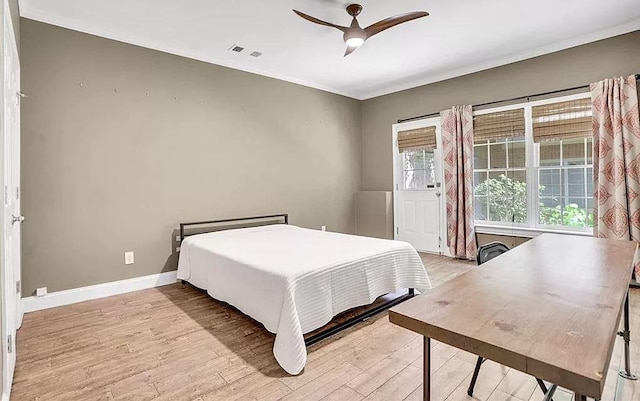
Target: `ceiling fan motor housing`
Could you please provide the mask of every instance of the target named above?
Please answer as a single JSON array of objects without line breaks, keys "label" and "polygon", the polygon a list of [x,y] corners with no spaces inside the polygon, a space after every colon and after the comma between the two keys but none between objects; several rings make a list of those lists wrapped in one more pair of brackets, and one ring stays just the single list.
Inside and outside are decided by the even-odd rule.
[{"label": "ceiling fan motor housing", "polygon": [[362,10],[362,6],[359,4],[351,4],[346,7],[346,9],[347,13],[353,17],[354,17],[358,16],[361,12]]}]

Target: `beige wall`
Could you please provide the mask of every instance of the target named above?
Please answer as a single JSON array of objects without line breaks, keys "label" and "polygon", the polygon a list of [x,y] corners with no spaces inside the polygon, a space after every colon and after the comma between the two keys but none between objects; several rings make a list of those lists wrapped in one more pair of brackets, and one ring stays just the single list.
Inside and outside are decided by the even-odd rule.
[{"label": "beige wall", "polygon": [[393,193],[390,191],[361,191],[356,194],[354,203],[355,207],[355,233],[358,235],[388,239],[393,239]]},{"label": "beige wall", "polygon": [[632,33],[488,70],[364,101],[362,107],[362,190],[392,190],[392,170],[391,125],[399,119],[440,111],[455,105],[475,104],[582,85],[616,75],[627,75],[640,72],[640,30]]},{"label": "beige wall", "polygon": [[531,239],[524,237],[518,237],[503,235],[483,234],[479,233],[477,236],[478,246],[483,245],[492,242],[497,241],[506,244],[509,248],[513,248],[526,242]]},{"label": "beige wall", "polygon": [[[351,232],[354,227],[353,198],[360,185],[361,102],[309,88],[116,42],[23,19],[22,24],[22,88],[29,96],[22,109],[23,161],[23,210],[27,218],[24,225],[23,294],[29,297],[36,287],[47,286],[50,292],[172,270],[177,266],[172,237],[179,222],[200,219],[215,219],[288,211],[292,224],[316,228],[326,224],[328,230]],[[135,250],[135,265],[123,265],[123,252]]]}]

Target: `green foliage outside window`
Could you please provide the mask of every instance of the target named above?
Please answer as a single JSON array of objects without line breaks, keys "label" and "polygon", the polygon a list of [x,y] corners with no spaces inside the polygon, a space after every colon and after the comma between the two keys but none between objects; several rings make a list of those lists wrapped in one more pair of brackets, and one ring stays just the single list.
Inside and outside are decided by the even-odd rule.
[{"label": "green foliage outside window", "polygon": [[[489,215],[493,221],[525,223],[527,210],[526,199],[526,183],[518,181],[502,174],[497,178],[490,178],[475,186],[475,195],[481,197],[487,196],[487,202],[489,206]],[[540,224],[547,225],[581,227],[593,227],[593,212],[574,204],[569,204],[562,208],[559,204],[555,207],[546,207],[541,202],[539,206]],[[544,190],[544,186],[540,186],[540,191]]]},{"label": "green foliage outside window", "polygon": [[487,201],[489,208],[489,215],[493,221],[525,223],[527,210],[526,199],[526,183],[518,181],[501,174],[498,178],[490,178],[475,186],[475,195],[480,196],[488,194]]},{"label": "green foliage outside window", "polygon": [[540,206],[540,219],[542,224],[551,225],[560,225],[576,227],[593,227],[593,212],[584,208],[580,208],[577,204],[569,204],[564,207],[564,213],[559,205],[553,208],[549,207]]}]

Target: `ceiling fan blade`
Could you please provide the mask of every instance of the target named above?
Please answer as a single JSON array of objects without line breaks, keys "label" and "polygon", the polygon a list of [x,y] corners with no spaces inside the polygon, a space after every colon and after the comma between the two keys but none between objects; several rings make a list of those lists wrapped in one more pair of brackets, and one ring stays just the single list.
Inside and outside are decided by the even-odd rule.
[{"label": "ceiling fan blade", "polygon": [[428,16],[430,14],[427,12],[409,12],[384,19],[373,24],[364,29],[368,37],[370,37],[399,24],[407,22],[416,19]]},{"label": "ceiling fan blade", "polygon": [[347,46],[345,53],[343,57],[345,57],[347,56],[356,50],[360,46]]},{"label": "ceiling fan blade", "polygon": [[340,31],[345,32],[348,28],[327,22],[308,15],[294,9],[293,11],[302,18],[314,23],[326,26],[333,27],[340,30]]}]

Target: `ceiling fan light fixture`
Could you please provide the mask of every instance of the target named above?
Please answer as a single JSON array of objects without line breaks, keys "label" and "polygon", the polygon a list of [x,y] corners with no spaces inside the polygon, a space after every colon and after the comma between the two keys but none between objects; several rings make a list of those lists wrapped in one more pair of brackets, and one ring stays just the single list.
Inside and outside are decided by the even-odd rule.
[{"label": "ceiling fan light fixture", "polygon": [[363,44],[367,38],[366,32],[358,26],[353,26],[347,30],[344,34],[343,38],[348,48],[353,48],[353,49],[357,48]]},{"label": "ceiling fan light fixture", "polygon": [[349,47],[357,47],[361,46],[364,42],[365,41],[363,38],[359,37],[351,37],[346,40],[346,45]]}]

